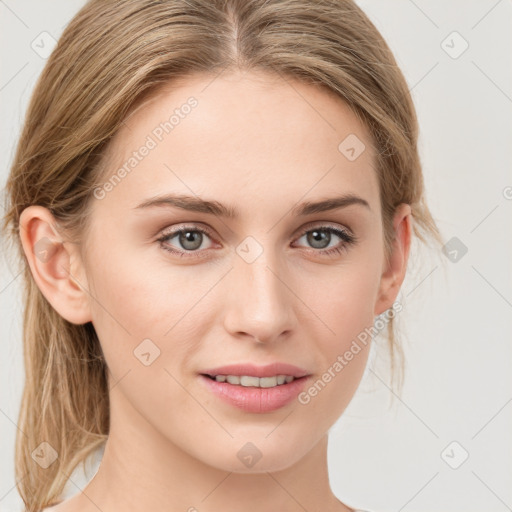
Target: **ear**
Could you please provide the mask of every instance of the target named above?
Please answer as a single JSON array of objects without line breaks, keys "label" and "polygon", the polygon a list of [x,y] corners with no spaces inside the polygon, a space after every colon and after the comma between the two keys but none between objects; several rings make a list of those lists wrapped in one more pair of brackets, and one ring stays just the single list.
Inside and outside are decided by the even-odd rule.
[{"label": "ear", "polygon": [[397,296],[403,281],[405,277],[411,242],[412,227],[411,206],[402,202],[396,209],[393,222],[393,226],[395,237],[392,243],[392,248],[390,256],[385,262],[384,270],[381,276],[377,302],[376,300],[374,315],[378,315],[391,307]]},{"label": "ear", "polygon": [[87,286],[84,269],[79,252],[76,246],[65,240],[58,231],[55,219],[49,210],[41,206],[32,205],[26,208],[20,216],[20,235],[22,246],[34,279],[41,292],[56,311],[64,318],[74,324],[84,324],[92,319],[90,311],[87,288],[81,288]]}]

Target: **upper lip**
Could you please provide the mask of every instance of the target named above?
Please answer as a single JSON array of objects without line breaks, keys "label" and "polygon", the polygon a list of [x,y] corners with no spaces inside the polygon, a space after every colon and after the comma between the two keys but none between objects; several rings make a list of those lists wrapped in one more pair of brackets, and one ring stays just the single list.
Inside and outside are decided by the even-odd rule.
[{"label": "upper lip", "polygon": [[259,377],[270,377],[278,375],[287,375],[299,378],[310,374],[307,371],[297,366],[285,363],[278,362],[262,366],[258,366],[253,364],[246,364],[242,363],[229,365],[204,370],[200,373],[214,377],[218,375],[252,376]]}]

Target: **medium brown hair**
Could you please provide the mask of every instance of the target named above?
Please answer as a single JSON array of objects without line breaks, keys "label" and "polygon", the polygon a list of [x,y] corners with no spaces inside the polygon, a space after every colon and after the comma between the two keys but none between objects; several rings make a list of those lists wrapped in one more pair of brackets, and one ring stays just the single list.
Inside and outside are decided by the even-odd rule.
[{"label": "medium brown hair", "polygon": [[[130,113],[165,84],[194,73],[217,73],[225,69],[263,70],[324,87],[346,102],[370,131],[377,154],[375,167],[380,187],[385,251],[388,255],[394,236],[392,222],[396,207],[401,203],[411,204],[414,234],[425,243],[429,237],[443,243],[425,200],[422,171],[417,148],[418,126],[413,103],[405,80],[386,42],[362,10],[352,0],[93,0],[88,2],[70,22],[45,66],[33,93],[6,187],[7,207],[3,228],[19,253],[24,283],[23,343],[26,375],[16,439],[16,475],[18,489],[28,512],[56,504],[71,471],[106,439],[109,429],[109,402],[106,366],[96,332],[91,322],[79,326],[66,321],[52,307],[35,284],[20,242],[19,231],[20,213],[31,204],[49,208],[58,223],[76,242],[85,239],[94,188],[102,183],[102,162],[110,141]],[[58,452],[58,459],[45,470],[31,458],[32,451],[45,440]],[[388,325],[388,338],[391,350],[399,348],[391,319]]]}]

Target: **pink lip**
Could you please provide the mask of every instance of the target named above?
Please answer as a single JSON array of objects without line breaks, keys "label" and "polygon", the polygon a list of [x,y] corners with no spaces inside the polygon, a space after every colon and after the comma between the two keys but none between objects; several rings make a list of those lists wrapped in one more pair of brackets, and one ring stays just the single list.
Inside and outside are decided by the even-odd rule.
[{"label": "pink lip", "polygon": [[220,375],[244,375],[260,377],[269,377],[277,375],[290,375],[299,378],[309,374],[306,370],[290,364],[277,362],[275,363],[263,366],[256,366],[252,364],[238,364],[228,365],[211,369],[207,369],[199,373],[213,376]]},{"label": "pink lip", "polygon": [[[295,366],[283,363],[276,363],[265,366],[256,366],[249,364],[230,365],[203,371],[200,378],[209,390],[221,399],[231,405],[250,413],[260,413],[271,412],[285,406],[294,400],[304,387],[309,374],[304,370]],[[206,375],[245,375],[261,377],[266,377],[278,375],[291,375],[295,377],[294,381],[270,388],[246,387],[238,385],[233,385],[226,382],[217,382]]]}]

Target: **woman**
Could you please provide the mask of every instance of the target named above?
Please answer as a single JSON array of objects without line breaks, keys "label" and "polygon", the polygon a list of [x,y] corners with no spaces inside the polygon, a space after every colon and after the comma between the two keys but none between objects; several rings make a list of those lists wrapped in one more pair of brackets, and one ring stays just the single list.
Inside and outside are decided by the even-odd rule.
[{"label": "woman", "polygon": [[[442,241],[425,201],[417,146],[417,121],[407,85],[385,41],[366,16],[351,0],[97,0],[88,2],[67,27],[46,66],[33,95],[7,186],[9,201],[4,226],[21,252],[26,286],[24,326],[26,376],[16,453],[19,490],[28,511],[200,510],[353,510],[331,492],[327,467],[327,433],[352,399],[365,369],[375,318],[386,319],[391,350],[398,348],[393,326],[397,295],[405,276],[412,236]],[[73,468],[101,445],[105,449],[99,470],[83,492],[63,502],[60,495]]]}]

